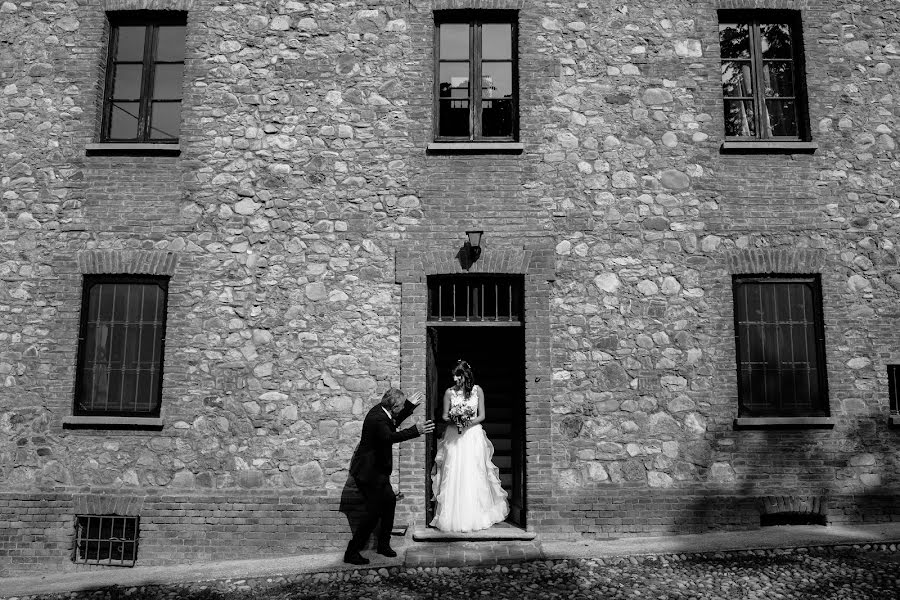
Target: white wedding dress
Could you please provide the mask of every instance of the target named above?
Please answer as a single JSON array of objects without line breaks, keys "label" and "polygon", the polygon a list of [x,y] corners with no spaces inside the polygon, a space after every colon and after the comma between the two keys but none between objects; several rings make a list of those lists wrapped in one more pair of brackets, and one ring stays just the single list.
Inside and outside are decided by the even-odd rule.
[{"label": "white wedding dress", "polygon": [[[487,437],[480,423],[466,427],[460,435],[455,424],[450,422],[438,443],[434,466],[432,470],[432,489],[436,502],[435,515],[430,524],[442,531],[457,532],[467,532],[485,529],[505,520],[509,512],[507,493],[501,486],[498,468],[492,462],[494,447]],[[451,407],[460,404],[471,404],[477,411],[478,395],[474,388],[470,398],[465,398],[462,391],[451,389]]]}]

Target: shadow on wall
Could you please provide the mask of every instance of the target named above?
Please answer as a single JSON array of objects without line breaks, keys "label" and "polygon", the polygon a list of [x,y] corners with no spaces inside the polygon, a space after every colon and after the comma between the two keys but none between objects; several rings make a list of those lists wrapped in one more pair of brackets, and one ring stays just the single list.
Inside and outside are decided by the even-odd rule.
[{"label": "shadow on wall", "polygon": [[736,446],[728,452],[732,464],[716,459],[718,439],[714,440],[710,466],[703,474],[711,485],[693,504],[680,528],[698,533],[727,530],[755,529],[761,527],[763,514],[771,524],[861,523],[900,520],[900,495],[893,484],[900,479],[900,459],[897,441],[900,433],[878,431],[881,426],[874,419],[860,419],[846,427],[844,439],[833,439],[832,433],[819,430],[782,430],[770,429],[741,432],[731,438]]},{"label": "shadow on wall", "polygon": [[[348,522],[347,543],[356,534],[364,517],[365,513],[364,499],[356,486],[352,476],[348,475],[342,490],[339,507],[339,511],[344,514]],[[352,456],[350,464],[355,461],[358,450],[358,445]]]}]

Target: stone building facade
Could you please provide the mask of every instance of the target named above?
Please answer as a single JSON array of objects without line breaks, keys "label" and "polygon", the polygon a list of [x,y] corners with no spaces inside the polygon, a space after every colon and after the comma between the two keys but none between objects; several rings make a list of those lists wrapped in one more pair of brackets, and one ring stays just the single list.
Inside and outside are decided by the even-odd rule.
[{"label": "stone building facade", "polygon": [[[0,574],[77,568],[76,522],[83,515],[139,516],[138,564],[275,555],[345,545],[355,496],[347,471],[365,412],[389,386],[424,392],[432,415],[451,359],[469,358],[488,395],[503,387],[517,509],[515,524],[546,538],[595,538],[755,528],[772,512],[814,513],[833,523],[900,519],[900,438],[892,426],[888,367],[900,363],[900,265],[898,261],[898,16],[891,0],[702,0],[691,3],[634,1],[462,0],[307,2],[288,0],[2,0],[0,12]],[[74,408],[85,284],[97,275],[147,277],[167,283],[160,414],[156,418],[79,417]],[[819,289],[825,381],[817,414],[760,417],[741,412],[734,292],[744,276],[806,282]],[[517,122],[512,142],[438,143],[435,138],[435,22],[441,16],[490,14],[516,24]],[[797,140],[730,140],[723,122],[720,27],[726,11],[796,17],[805,95]],[[119,15],[144,16],[176,11],[186,25],[178,144],[104,144],[102,128],[111,25]],[[441,326],[430,321],[437,282],[509,283],[521,305],[517,327]],[[397,521],[419,529],[426,524],[430,441],[420,438],[397,447],[397,483],[404,490]],[[484,230],[481,255],[471,266],[459,258],[467,230]]]}]

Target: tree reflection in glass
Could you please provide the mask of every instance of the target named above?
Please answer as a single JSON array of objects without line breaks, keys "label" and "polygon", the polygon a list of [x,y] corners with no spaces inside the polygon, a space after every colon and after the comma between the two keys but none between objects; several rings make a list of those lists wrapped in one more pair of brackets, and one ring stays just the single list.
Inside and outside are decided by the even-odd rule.
[{"label": "tree reflection in glass", "polygon": [[799,135],[796,96],[793,31],[791,24],[758,22],[726,23],[719,24],[721,60],[721,76],[726,136],[762,138],[779,137],[795,137]]}]

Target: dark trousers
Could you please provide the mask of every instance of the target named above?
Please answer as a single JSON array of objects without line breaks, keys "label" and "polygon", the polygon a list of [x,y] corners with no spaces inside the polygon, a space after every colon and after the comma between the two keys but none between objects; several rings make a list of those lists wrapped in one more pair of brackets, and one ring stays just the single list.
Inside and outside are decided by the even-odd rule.
[{"label": "dark trousers", "polygon": [[371,534],[380,520],[377,536],[378,547],[384,547],[389,546],[391,532],[393,528],[396,504],[395,495],[388,479],[386,478],[372,482],[363,482],[356,480],[357,487],[364,498],[365,506],[365,515],[347,547],[347,553],[358,552],[363,549]]}]

